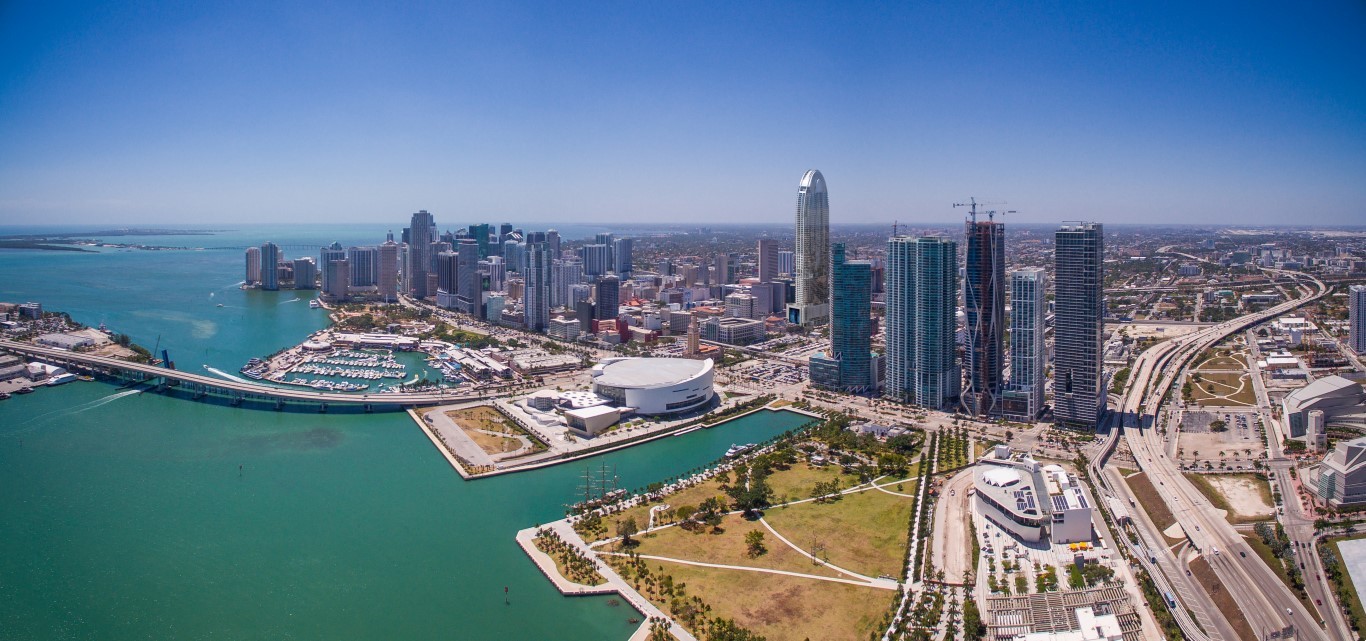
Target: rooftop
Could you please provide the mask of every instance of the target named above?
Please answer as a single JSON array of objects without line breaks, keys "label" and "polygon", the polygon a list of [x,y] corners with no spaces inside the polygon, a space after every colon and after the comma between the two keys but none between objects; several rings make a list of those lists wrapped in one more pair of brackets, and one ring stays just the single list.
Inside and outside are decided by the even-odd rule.
[{"label": "rooftop", "polygon": [[601,367],[601,374],[597,376],[595,383],[617,387],[631,387],[660,386],[683,382],[701,375],[712,367],[711,361],[676,358],[625,358],[604,363]]}]

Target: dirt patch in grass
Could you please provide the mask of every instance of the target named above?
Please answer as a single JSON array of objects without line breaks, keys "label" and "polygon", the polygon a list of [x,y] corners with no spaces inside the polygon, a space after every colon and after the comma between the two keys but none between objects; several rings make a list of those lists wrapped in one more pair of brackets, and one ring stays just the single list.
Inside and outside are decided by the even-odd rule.
[{"label": "dirt patch in grass", "polygon": [[[1144,471],[1124,479],[1130,488],[1135,497],[1137,502],[1149,516],[1158,529],[1164,532],[1176,522],[1174,516]],[[1170,543],[1178,540],[1164,534]]]},{"label": "dirt patch in grass", "polygon": [[[913,499],[873,490],[847,494],[839,501],[822,504],[812,502],[768,510],[764,516],[772,527],[795,544],[834,565],[872,577],[883,575],[899,577],[907,550],[909,517]],[[907,494],[913,494],[913,484],[909,484]]]},{"label": "dirt patch in grass", "polygon": [[1258,637],[1254,632],[1229,591],[1225,589],[1220,580],[1205,559],[1201,557],[1190,563],[1190,568],[1193,576],[1210,596],[1218,609],[1228,620],[1243,641],[1258,641]]},{"label": "dirt patch in grass", "polygon": [[1215,507],[1226,512],[1225,517],[1231,524],[1246,524],[1269,519],[1274,511],[1269,486],[1266,481],[1259,479],[1253,474],[1200,474],[1186,473],[1185,475],[1211,502]]},{"label": "dirt patch in grass", "polygon": [[688,594],[697,595],[713,608],[709,615],[732,618],[740,625],[771,640],[786,639],[827,639],[833,641],[862,641],[879,628],[883,615],[891,606],[898,592],[790,576],[689,566],[673,563],[650,561],[651,565],[661,567],[677,581],[686,582]]}]

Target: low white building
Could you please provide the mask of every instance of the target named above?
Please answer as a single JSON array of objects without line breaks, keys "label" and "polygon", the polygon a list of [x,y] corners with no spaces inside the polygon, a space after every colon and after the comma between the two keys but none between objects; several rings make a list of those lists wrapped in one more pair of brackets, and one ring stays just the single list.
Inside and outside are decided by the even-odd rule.
[{"label": "low white building", "polygon": [[979,460],[974,475],[975,498],[979,513],[1023,541],[1036,542],[1047,540],[1053,543],[1090,542],[1093,537],[1093,509],[1076,478],[1057,465],[1043,465],[1027,455],[1012,456],[1010,446],[998,445],[990,453]]},{"label": "low white building", "polygon": [[619,409],[603,405],[567,410],[564,413],[568,427],[582,436],[594,437],[605,431],[618,421],[621,413]]}]

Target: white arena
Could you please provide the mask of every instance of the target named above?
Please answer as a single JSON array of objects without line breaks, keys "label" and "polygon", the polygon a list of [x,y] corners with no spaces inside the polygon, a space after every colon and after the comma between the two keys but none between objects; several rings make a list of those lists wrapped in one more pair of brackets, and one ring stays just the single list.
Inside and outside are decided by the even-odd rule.
[{"label": "white arena", "polygon": [[703,406],[713,398],[713,364],[710,359],[698,360],[679,358],[618,358],[604,361],[593,367],[592,392],[611,399],[616,405],[633,408],[637,414],[653,415],[686,412]]}]

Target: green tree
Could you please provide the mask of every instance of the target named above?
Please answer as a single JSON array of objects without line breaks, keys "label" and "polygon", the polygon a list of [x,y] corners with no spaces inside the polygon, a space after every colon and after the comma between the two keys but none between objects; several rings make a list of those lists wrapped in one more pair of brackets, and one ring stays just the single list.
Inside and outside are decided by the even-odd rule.
[{"label": "green tree", "polygon": [[622,547],[631,547],[634,543],[631,538],[635,534],[639,531],[637,523],[632,516],[618,522],[616,526],[617,533],[621,538]]},{"label": "green tree", "polygon": [[746,534],[745,539],[748,553],[750,557],[757,557],[764,554],[767,551],[764,545],[764,532],[757,530],[753,530]]}]

